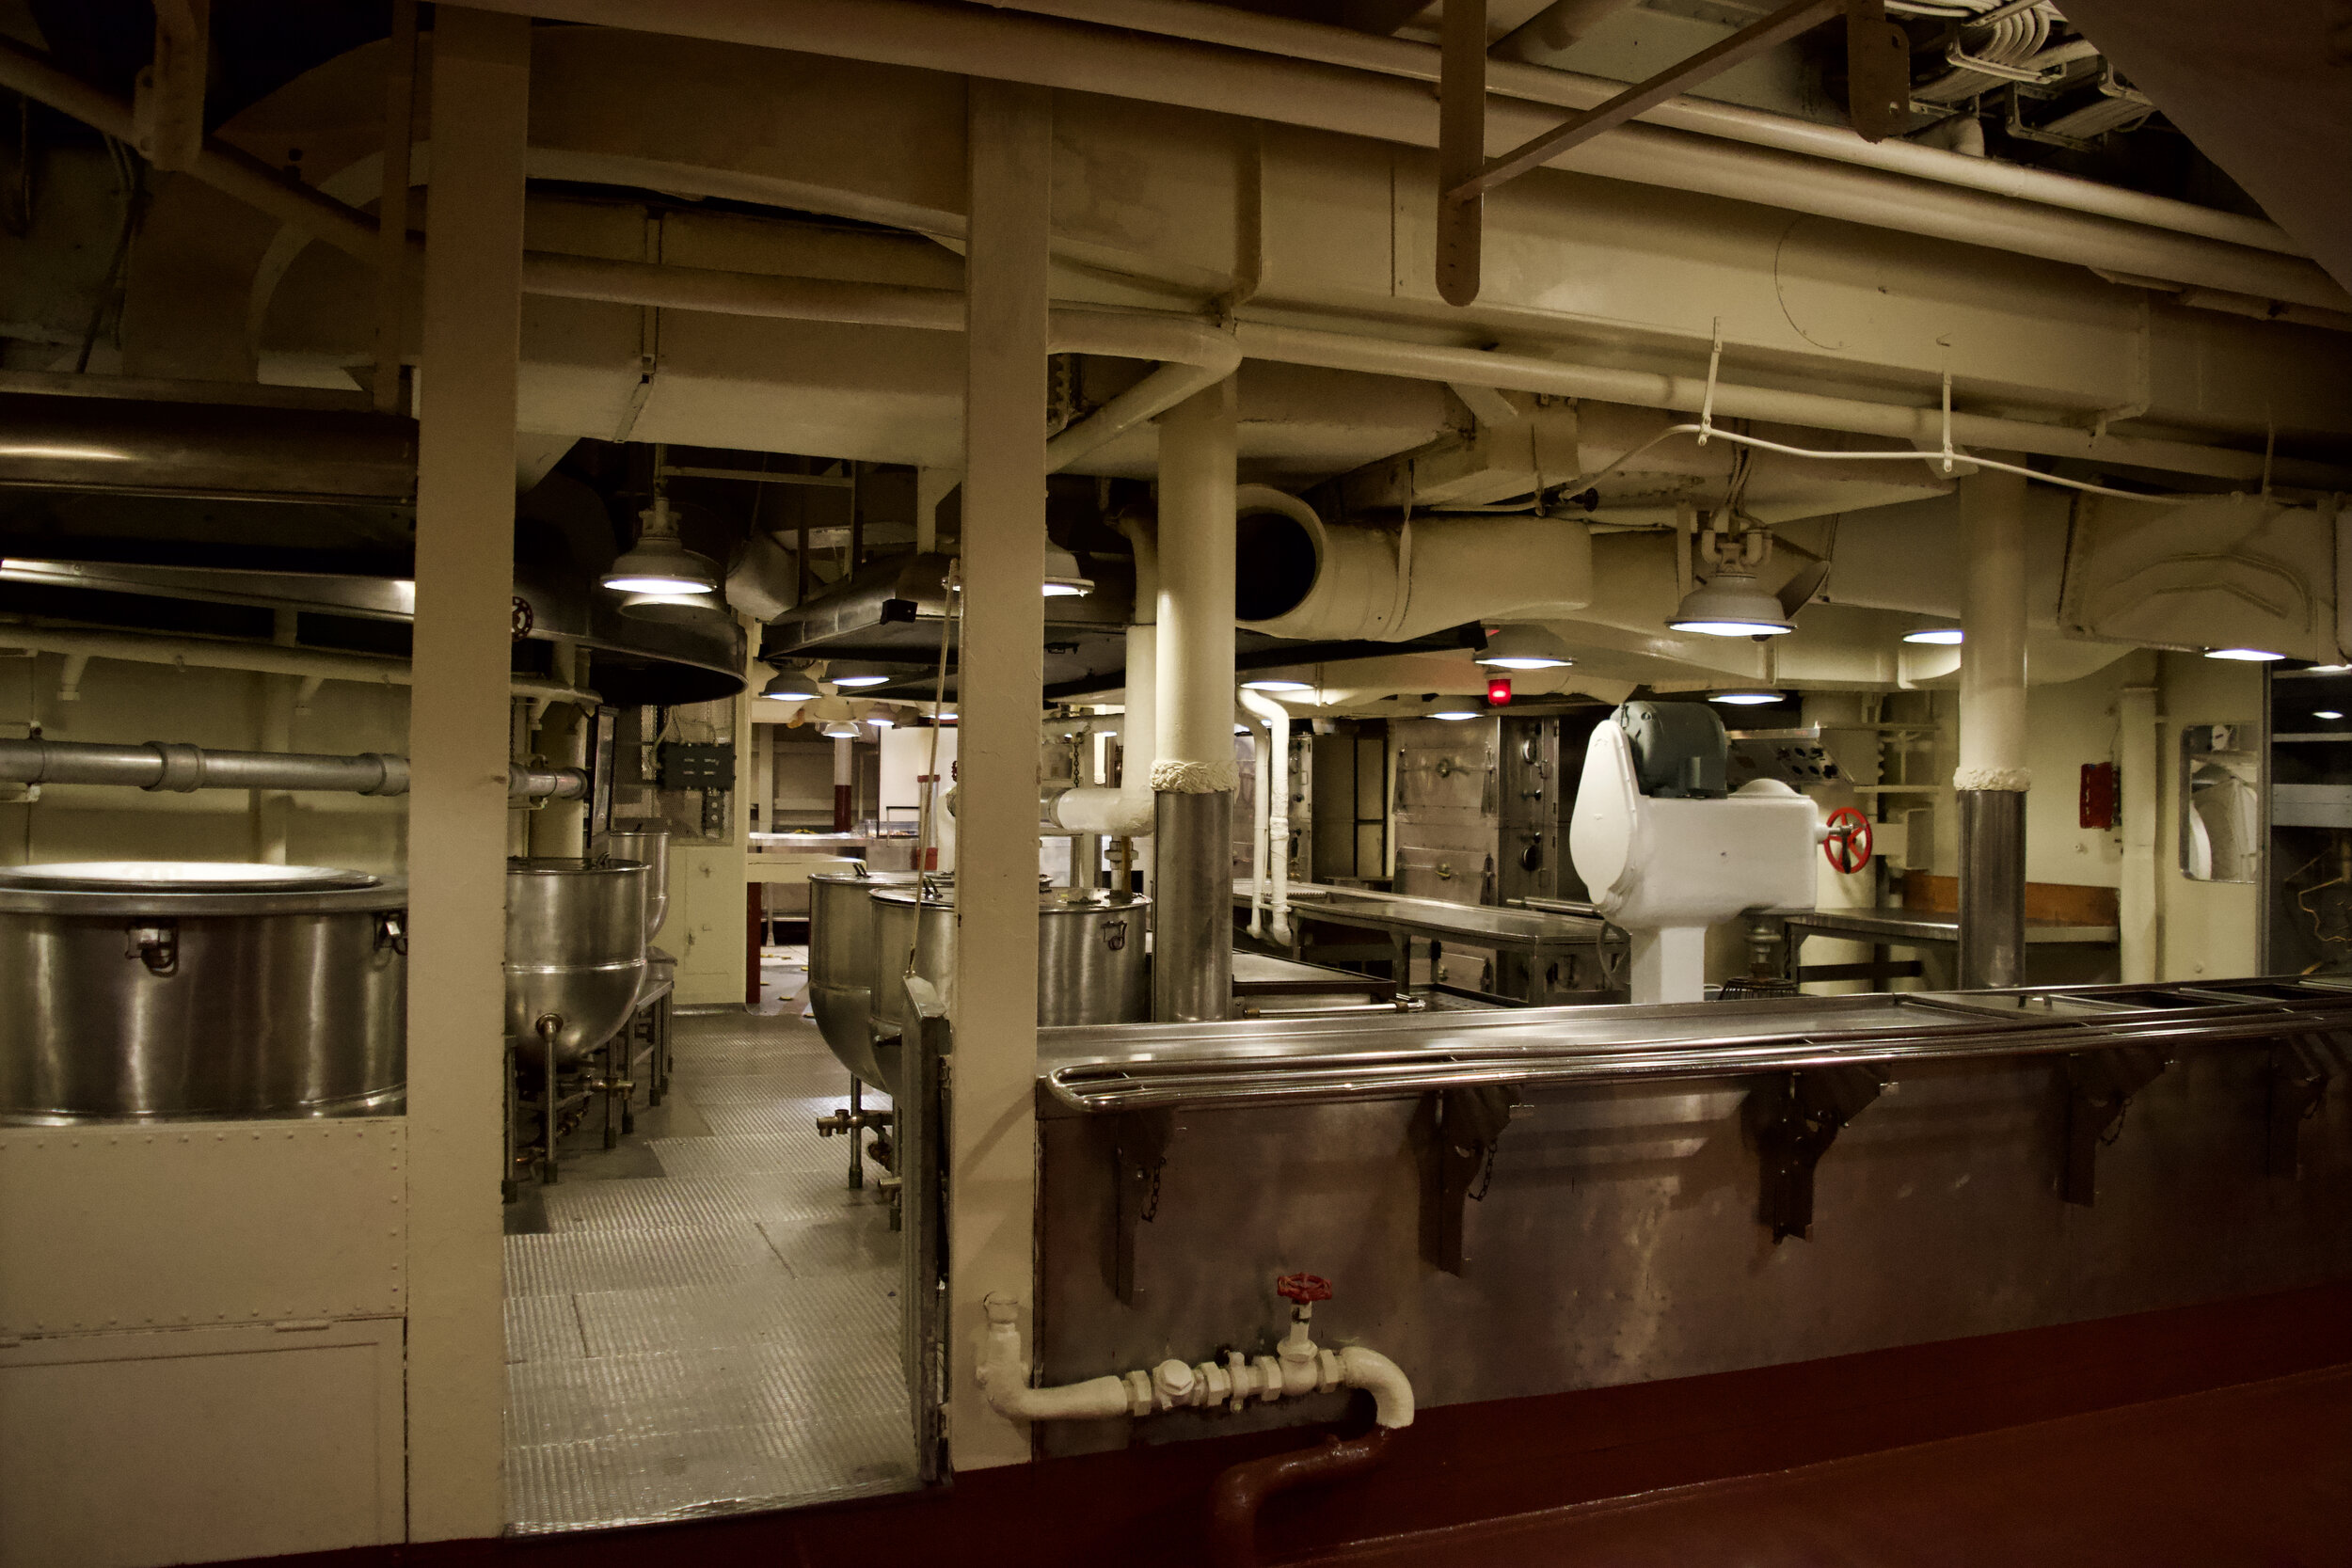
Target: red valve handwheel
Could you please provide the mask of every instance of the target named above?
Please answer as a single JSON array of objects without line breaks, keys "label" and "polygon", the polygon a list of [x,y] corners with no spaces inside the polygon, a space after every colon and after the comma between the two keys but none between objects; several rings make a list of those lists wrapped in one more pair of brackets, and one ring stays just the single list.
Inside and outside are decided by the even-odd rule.
[{"label": "red valve handwheel", "polygon": [[1276,1283],[1277,1292],[1295,1304],[1303,1306],[1331,1298],[1332,1290],[1328,1280],[1307,1273],[1279,1276]]},{"label": "red valve handwheel", "polygon": [[1832,866],[1841,873],[1851,874],[1867,867],[1872,859],[1873,840],[1870,821],[1860,811],[1850,807],[1837,809],[1827,820],[1828,832],[1823,844],[1824,853]]}]

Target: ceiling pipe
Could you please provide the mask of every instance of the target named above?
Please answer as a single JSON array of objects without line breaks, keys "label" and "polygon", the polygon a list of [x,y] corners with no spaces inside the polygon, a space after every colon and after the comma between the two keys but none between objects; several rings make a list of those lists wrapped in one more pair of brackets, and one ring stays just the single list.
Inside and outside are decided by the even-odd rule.
[{"label": "ceiling pipe", "polygon": [[1123,712],[1120,727],[1122,756],[1120,782],[1117,786],[1082,786],[1058,793],[1052,803],[1050,820],[1063,832],[1131,838],[1148,836],[1154,832],[1155,805],[1151,775],[1158,755],[1157,676],[1157,627],[1159,582],[1153,524],[1131,512],[1119,523],[1134,552],[1136,580],[1132,622],[1126,632]]},{"label": "ceiling pipe", "polygon": [[[1705,404],[1705,384],[1687,378],[1368,336],[1244,322],[1233,334],[1196,318],[1065,308],[1053,310],[1055,351],[1126,355],[1172,362],[1047,445],[1052,472],[1217,380],[1243,357],[1603,400],[1691,412]],[[961,295],[954,291],[814,279],[529,252],[522,274],[526,293],[744,315],[952,330],[961,329]],[[1955,441],[2235,481],[2263,479],[2263,456],[2195,444],[2102,435],[2074,427],[1954,414]],[[372,218],[276,173],[215,140],[192,173],[368,262],[379,261]],[[1718,385],[1714,409],[1728,417],[1774,419],[1823,429],[1935,441],[1942,431],[1937,410],[1768,388]],[[114,135],[129,132],[129,106],[57,70],[37,53],[0,38],[0,82]],[[2280,459],[2269,477],[2291,485],[2342,489],[2352,476],[2329,466]],[[832,0],[783,0],[777,13],[813,7],[834,24],[847,25]],[[874,14],[923,8],[903,0],[860,0]],[[870,59],[896,56],[841,47],[831,51]],[[2352,300],[2334,296],[2322,306],[2339,309]],[[2120,270],[2153,276],[2137,261]],[[2221,285],[2269,298],[2263,290]],[[693,27],[665,29],[721,37]]]},{"label": "ceiling pipe", "polygon": [[[325,791],[381,797],[405,796],[410,788],[410,764],[405,756],[373,752],[346,755],[221,750],[179,743],[108,744],[17,739],[0,741],[0,782],[23,784],[86,784],[133,786],[152,792],[192,793],[203,789]],[[589,778],[581,768],[529,768],[510,764],[507,785],[511,798],[581,800],[588,793]]]},{"label": "ceiling pipe", "polygon": [[[1409,79],[1306,60],[1008,13],[1005,9],[907,0],[486,0],[485,8],[744,45],[831,55],[1167,104],[1432,149],[1438,144],[1433,69]],[[1589,175],[1686,191],[2095,268],[2105,266],[2333,310],[2352,309],[2352,297],[2311,260],[2270,249],[2056,207],[1759,146],[1742,146],[1660,127],[1626,126],[1566,153],[1560,165]],[[1489,137],[1511,146],[1557,126],[1556,107],[1501,96],[1488,101]]]},{"label": "ceiling pipe", "polygon": [[[1236,329],[1244,357],[1427,380],[1462,383],[1694,413],[1707,406],[1709,388],[1704,378],[1574,363],[1536,356],[1245,322]],[[2102,434],[2077,426],[1953,413],[1949,423],[1956,445],[1993,448],[2238,482],[2262,480],[2265,454],[2185,442]],[[1717,382],[1711,392],[1714,417],[1756,419],[1923,443],[1923,461],[1935,458],[1944,429],[1941,409]],[[2332,465],[2280,458],[2270,467],[2278,483],[2323,489],[2343,488],[2352,474]]]}]

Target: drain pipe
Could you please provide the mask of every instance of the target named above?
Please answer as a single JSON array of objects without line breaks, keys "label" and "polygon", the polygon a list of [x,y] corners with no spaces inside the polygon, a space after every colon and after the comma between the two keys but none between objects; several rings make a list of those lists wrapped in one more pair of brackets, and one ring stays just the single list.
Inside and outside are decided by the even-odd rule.
[{"label": "drain pipe", "polygon": [[1958,766],[1955,774],[1960,842],[1958,984],[1963,990],[2024,985],[2024,950],[2027,714],[2026,685],[2027,580],[2023,477],[1983,469],[1959,481],[1964,572]]},{"label": "drain pipe", "polygon": [[1152,768],[1156,866],[1152,1017],[1155,1022],[1214,1022],[1230,1017],[1232,1002],[1232,809],[1239,779],[1232,731],[1234,681],[1235,499],[1236,417],[1233,381],[1229,378],[1171,409],[1161,420],[1158,620],[1166,637],[1158,673],[1160,750]]},{"label": "drain pipe", "polygon": [[1290,821],[1289,754],[1290,714],[1282,705],[1261,692],[1245,689],[1240,695],[1243,705],[1264,721],[1267,737],[1260,754],[1270,764],[1259,772],[1259,840],[1264,847],[1259,878],[1272,877],[1269,932],[1274,942],[1288,944],[1293,935],[1288,890]]}]

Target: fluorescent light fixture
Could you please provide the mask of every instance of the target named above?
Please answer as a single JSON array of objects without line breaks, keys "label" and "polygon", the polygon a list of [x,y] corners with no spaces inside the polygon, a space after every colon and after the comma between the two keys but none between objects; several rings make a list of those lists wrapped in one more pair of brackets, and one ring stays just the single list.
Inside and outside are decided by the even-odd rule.
[{"label": "fluorescent light fixture", "polygon": [[783,701],[815,701],[821,695],[816,683],[800,672],[785,672],[774,675],[763,688],[760,694],[763,698]]},{"label": "fluorescent light fixture", "polygon": [[889,671],[868,664],[835,661],[828,666],[827,678],[833,685],[845,689],[869,688],[887,684],[893,677]]},{"label": "fluorescent light fixture", "polygon": [[1795,629],[1774,596],[1761,590],[1751,573],[1724,570],[1686,594],[1667,624],[1671,630],[1718,637],[1766,637],[1788,634]]},{"label": "fluorescent light fixture", "polygon": [[1448,709],[1431,713],[1428,717],[1438,720],[1452,721],[1458,721],[1473,720],[1482,716],[1475,710]]},{"label": "fluorescent light fixture", "polygon": [[1958,645],[1964,641],[1963,628],[1953,626],[1923,628],[1906,633],[1902,640],[1905,643],[1938,645]]},{"label": "fluorescent light fixture", "polygon": [[1244,689],[1268,692],[1300,692],[1313,689],[1311,683],[1293,679],[1262,677],[1245,680],[1240,683]]},{"label": "fluorescent light fixture", "polygon": [[1741,690],[1712,694],[1708,700],[1719,704],[1740,706],[1767,705],[1783,701],[1783,693],[1772,690]]},{"label": "fluorescent light fixture", "polygon": [[667,595],[711,594],[720,583],[716,562],[682,546],[665,499],[658,497],[654,507],[641,514],[641,533],[635,547],[620,556],[599,579],[603,588],[619,593]]},{"label": "fluorescent light fixture", "polygon": [[2280,660],[2285,657],[2281,654],[2266,650],[2243,647],[2208,649],[2205,656],[2210,658],[2246,662],[2269,662]]},{"label": "fluorescent light fixture", "polygon": [[1514,671],[1522,671],[1565,667],[1573,663],[1564,641],[1540,626],[1516,626],[1503,627],[1488,640],[1486,649],[1474,657],[1481,666]]},{"label": "fluorescent light fixture", "polygon": [[2327,721],[2341,721],[2344,716],[2343,712],[2338,710],[2315,710],[2312,716],[2316,719]]},{"label": "fluorescent light fixture", "polygon": [[1094,583],[1083,575],[1077,560],[1070,550],[1049,544],[1045,552],[1044,570],[1041,591],[1044,597],[1082,596],[1090,595]]}]

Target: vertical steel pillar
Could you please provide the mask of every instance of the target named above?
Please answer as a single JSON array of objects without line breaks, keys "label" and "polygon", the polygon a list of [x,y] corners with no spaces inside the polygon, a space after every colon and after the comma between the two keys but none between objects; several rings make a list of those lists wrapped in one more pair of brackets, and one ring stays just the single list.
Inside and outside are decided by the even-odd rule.
[{"label": "vertical steel pillar", "polygon": [[1963,990],[2009,987],[2024,983],[2026,767],[2026,588],[2023,476],[1984,471],[1960,480],[1964,573],[1959,764],[1954,780],[1959,814],[1960,863],[1958,983]]},{"label": "vertical steel pillar", "polygon": [[1230,378],[1183,402],[1162,417],[1159,466],[1157,690],[1158,756],[1151,778],[1155,795],[1153,1019],[1173,1022],[1225,1020],[1231,1011],[1232,916],[1232,814],[1239,778],[1233,752],[1236,422],[1233,381]]},{"label": "vertical steel pillar", "polygon": [[986,1331],[985,1299],[993,1294],[1025,1304],[1032,1298],[1038,940],[1037,747],[1042,698],[1047,314],[1052,150],[1050,92],[1041,87],[977,79],[969,83],[965,469],[961,533],[962,627],[957,702],[960,714],[953,1094],[949,1145],[952,1227],[948,1333],[951,1463],[959,1470],[1027,1461],[1028,1432],[990,1411],[970,1370]]},{"label": "vertical steel pillar", "polygon": [[501,1062],[512,552],[530,20],[443,5],[435,30],[434,142],[422,327],[409,810],[410,933],[408,1040],[409,1224],[407,1350],[408,1521],[411,1541],[494,1537],[502,1529]]}]

